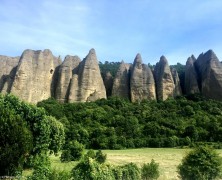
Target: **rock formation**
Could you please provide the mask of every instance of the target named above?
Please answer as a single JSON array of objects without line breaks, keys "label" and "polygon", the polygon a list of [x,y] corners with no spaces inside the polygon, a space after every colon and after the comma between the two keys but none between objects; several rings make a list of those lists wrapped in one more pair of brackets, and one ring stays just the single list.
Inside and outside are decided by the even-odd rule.
[{"label": "rock formation", "polygon": [[113,81],[113,77],[110,72],[108,72],[105,74],[103,79],[106,91],[107,97],[110,97],[112,94]]},{"label": "rock formation", "polygon": [[130,88],[131,100],[132,102],[144,100],[152,100],[156,99],[155,86],[153,75],[150,69],[147,65],[143,64],[142,63],[142,59],[140,54],[137,54],[136,58],[134,59],[134,63],[133,63],[130,81]]},{"label": "rock formation", "polygon": [[58,101],[63,102],[67,102],[68,100],[70,88],[70,84],[73,74],[77,74],[78,72],[78,66],[81,61],[81,59],[77,56],[71,56],[67,55],[65,58],[65,59],[59,68],[58,73],[58,81],[56,89],[55,97]]},{"label": "rock formation", "polygon": [[19,60],[20,57],[14,57],[0,56],[0,88],[0,92],[4,94],[10,92],[11,88],[13,82],[17,67]]},{"label": "rock formation", "polygon": [[122,61],[120,65],[115,78],[113,84],[112,92],[112,96],[116,96],[121,97],[126,99],[130,99],[130,64],[127,64]]},{"label": "rock formation", "polygon": [[169,97],[174,97],[182,94],[180,84],[184,84],[185,94],[200,93],[207,98],[219,100],[222,100],[222,64],[212,50],[205,53],[200,54],[196,61],[194,55],[187,59],[184,81],[181,81],[176,70],[170,68],[166,59],[163,55],[153,71],[153,73],[147,65],[142,64],[142,59],[140,54],[136,55],[133,65],[122,62],[114,78],[108,71],[102,79],[95,51],[93,48],[82,62],[77,56],[66,56],[62,64],[60,58],[55,57],[50,50],[39,51],[29,50],[25,50],[21,57],[14,57],[0,56],[0,93],[11,93],[28,102],[35,103],[46,99],[50,97],[54,97],[61,102],[81,102],[92,101],[109,96],[117,96],[135,101],[159,99],[157,100],[165,100]]},{"label": "rock formation", "polygon": [[179,96],[183,95],[182,94],[181,85],[180,84],[180,80],[177,72],[175,68],[173,68],[172,67],[171,72],[174,82],[175,87],[174,92],[174,97]]},{"label": "rock formation", "polygon": [[105,98],[106,98],[106,92],[104,84],[101,76],[95,51],[94,49],[91,49],[86,57],[79,65],[78,70],[78,72],[74,72],[74,73],[71,80],[69,97],[68,101],[71,102],[79,102],[94,101],[98,99]]},{"label": "rock formation", "polygon": [[154,74],[156,85],[156,91],[157,99],[160,100],[165,100],[169,97],[173,97],[174,95],[174,91],[175,87],[172,75],[167,60],[164,56],[161,56],[160,60],[156,65],[154,72]]},{"label": "rock formation", "polygon": [[201,54],[195,62],[196,63],[194,63],[199,75],[199,86],[201,90],[201,92],[205,97],[214,99],[218,100],[222,100],[222,65],[215,54],[211,49],[204,54]]},{"label": "rock formation", "polygon": [[190,57],[189,57],[186,63],[185,74],[185,93],[188,94],[200,93],[198,85],[198,81],[197,80],[198,78],[196,70],[194,66],[194,61],[195,63],[196,59],[193,55]]},{"label": "rock formation", "polygon": [[55,87],[53,85],[53,77],[56,67],[61,63],[59,59],[53,56],[50,50],[38,51],[29,50],[25,50],[22,55],[19,61],[17,69],[12,86],[11,91],[11,93],[15,95],[28,102],[36,103],[47,98],[52,97],[52,91],[53,93]]}]

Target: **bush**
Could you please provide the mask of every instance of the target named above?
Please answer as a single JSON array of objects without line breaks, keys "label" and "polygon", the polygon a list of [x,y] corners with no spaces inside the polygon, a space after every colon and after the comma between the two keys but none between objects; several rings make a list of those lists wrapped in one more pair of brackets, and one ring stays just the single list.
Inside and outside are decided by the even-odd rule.
[{"label": "bush", "polygon": [[48,178],[51,172],[51,163],[49,157],[45,154],[38,154],[40,155],[36,155],[33,159],[32,161],[32,165],[34,169],[34,170],[32,175],[28,177],[28,180],[48,180]]},{"label": "bush", "polygon": [[[136,164],[132,163],[129,163],[125,165],[121,167],[120,167],[122,171],[121,175],[122,174],[121,180],[123,179],[126,180],[139,180],[141,179],[141,175],[140,170]],[[117,168],[119,168],[118,166]]]},{"label": "bush", "polygon": [[142,167],[141,172],[141,176],[143,180],[151,180],[158,179],[158,178],[160,175],[159,168],[159,164],[157,163],[152,159],[151,163],[144,164]]},{"label": "bush", "polygon": [[81,161],[73,168],[72,173],[72,177],[75,179],[80,179],[97,180],[112,180],[114,179],[114,175],[113,174],[112,169],[109,165],[103,164],[98,163],[96,160],[89,157],[85,156],[82,161]]},{"label": "bush", "polygon": [[3,176],[8,175],[13,176],[22,171],[23,164],[33,147],[33,140],[32,133],[28,127],[27,123],[10,108],[5,107],[1,102],[0,105],[0,176]]},{"label": "bush", "polygon": [[50,173],[48,179],[51,180],[70,180],[71,178],[71,173],[66,171],[58,171],[57,169],[53,169]]},{"label": "bush", "polygon": [[90,149],[86,154],[86,156],[92,158],[93,160],[96,156],[95,152],[93,151],[95,150]]},{"label": "bush", "polygon": [[214,179],[218,177],[220,175],[221,171],[222,159],[216,152],[216,151],[208,147],[200,146],[202,147],[197,147],[192,151],[183,159],[181,164],[178,167],[178,172],[182,179],[191,180],[196,179],[194,180]]},{"label": "bush", "polygon": [[70,141],[68,145],[66,145],[66,150],[63,151],[61,155],[61,159],[60,157],[61,162],[77,161],[78,160],[82,157],[84,149],[84,145],[83,145],[77,141]]},{"label": "bush", "polygon": [[95,158],[98,163],[100,163],[100,164],[105,162],[107,157],[107,155],[102,153],[101,149],[100,151],[99,149],[96,153]]}]

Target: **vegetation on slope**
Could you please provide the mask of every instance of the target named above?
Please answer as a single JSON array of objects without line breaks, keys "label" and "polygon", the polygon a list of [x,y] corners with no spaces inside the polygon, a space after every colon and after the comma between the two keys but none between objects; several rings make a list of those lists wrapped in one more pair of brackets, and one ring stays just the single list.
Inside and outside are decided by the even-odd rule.
[{"label": "vegetation on slope", "polygon": [[214,143],[217,148],[221,147],[222,131],[222,102],[203,99],[199,94],[186,97],[180,97],[176,99],[169,99],[163,102],[149,101],[145,101],[138,103],[132,103],[126,100],[116,97],[112,97],[107,100],[102,99],[95,102],[79,103],[68,103],[62,104],[53,99],[49,99],[38,103],[38,107],[44,107],[48,114],[55,117],[64,124],[66,135],[66,143],[75,140],[85,145],[86,148],[101,149],[116,149],[129,148],[152,147],[171,147],[191,145],[195,143],[206,142]]}]

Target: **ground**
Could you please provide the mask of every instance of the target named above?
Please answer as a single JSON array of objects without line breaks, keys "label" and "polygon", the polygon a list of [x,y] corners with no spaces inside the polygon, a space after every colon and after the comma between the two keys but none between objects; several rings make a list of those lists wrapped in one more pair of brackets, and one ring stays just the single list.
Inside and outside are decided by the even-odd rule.
[{"label": "ground", "polygon": [[[109,163],[115,165],[121,165],[132,162],[138,164],[136,165],[140,166],[144,163],[149,163],[154,158],[155,162],[159,163],[160,172],[160,176],[159,180],[165,180],[170,179],[168,180],[178,179],[177,168],[177,167],[181,162],[182,158],[191,150],[189,149],[188,149],[166,148],[143,148],[139,149],[135,149],[117,150],[103,150],[103,152],[107,154],[107,163]],[[59,157],[60,156],[56,156],[52,155],[50,157],[52,163],[52,167],[59,170],[60,171],[64,170],[69,171],[75,166],[77,162],[61,163]],[[221,157],[222,155],[222,150],[217,150]],[[30,172],[30,171],[26,171],[25,174],[31,173]]]}]

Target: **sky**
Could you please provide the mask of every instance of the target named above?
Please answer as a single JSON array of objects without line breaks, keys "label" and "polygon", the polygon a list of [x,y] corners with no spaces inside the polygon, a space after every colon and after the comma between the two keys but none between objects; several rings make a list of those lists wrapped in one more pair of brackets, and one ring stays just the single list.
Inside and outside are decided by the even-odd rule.
[{"label": "sky", "polygon": [[95,49],[99,61],[103,62],[108,61],[123,61],[132,63],[137,53],[141,54],[144,63],[156,64],[163,54],[171,65],[178,63],[185,64],[188,57],[194,54],[196,58],[200,53],[213,49],[219,59],[222,61],[222,0],[116,0],[17,0],[0,0],[0,54],[10,56],[20,56],[25,49],[41,50],[50,49],[56,57],[60,55],[63,59],[66,55],[77,55],[81,58],[85,57],[91,48]]}]

